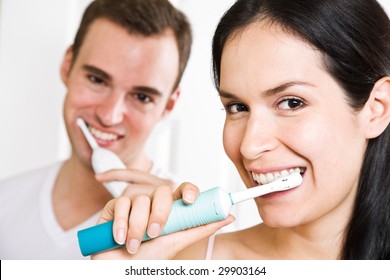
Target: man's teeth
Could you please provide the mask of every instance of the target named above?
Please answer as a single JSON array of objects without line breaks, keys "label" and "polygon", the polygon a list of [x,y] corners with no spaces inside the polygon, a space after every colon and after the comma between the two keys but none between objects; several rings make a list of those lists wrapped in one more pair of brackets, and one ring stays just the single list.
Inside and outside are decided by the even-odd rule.
[{"label": "man's teeth", "polygon": [[288,174],[295,173],[301,173],[301,175],[304,171],[304,169],[302,168],[296,167],[298,168],[294,168],[287,170],[283,170],[278,172],[268,173],[261,173],[259,174],[252,172],[252,176],[254,180],[258,183],[263,185],[271,182],[280,177],[290,175]]},{"label": "man's teeth", "polygon": [[99,139],[106,141],[110,141],[118,139],[118,135],[117,135],[110,133],[103,132],[92,127],[89,127],[89,129],[92,135]]}]

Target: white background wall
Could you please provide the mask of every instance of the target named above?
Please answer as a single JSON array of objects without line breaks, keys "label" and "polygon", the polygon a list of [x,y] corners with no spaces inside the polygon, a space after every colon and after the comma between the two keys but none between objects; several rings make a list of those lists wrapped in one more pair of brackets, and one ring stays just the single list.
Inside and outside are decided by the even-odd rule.
[{"label": "white background wall", "polygon": [[[66,158],[69,152],[69,147],[62,122],[62,106],[65,90],[59,78],[59,66],[66,48],[72,41],[82,13],[89,0],[1,0],[0,27],[0,129],[2,136],[0,142],[0,179],[31,168],[38,167],[57,160]],[[189,65],[182,82],[182,96],[174,113],[163,125],[159,126],[148,146],[149,153],[156,161],[169,165],[170,169],[184,179],[188,179],[200,184],[214,184],[220,181],[219,171],[214,169],[225,160],[221,144],[221,131],[224,114],[211,81],[210,60],[210,42],[213,30],[222,12],[230,5],[233,1],[184,1],[178,0],[172,2],[187,13],[194,27],[194,46]]]},{"label": "white background wall", "polygon": [[[59,76],[59,66],[63,55],[67,47],[72,41],[82,13],[90,0],[0,0],[0,179],[59,160],[65,159],[69,152],[69,146],[62,120],[62,104],[65,92]],[[181,85],[182,95],[172,116],[157,128],[148,145],[148,153],[158,164],[167,166],[172,172],[185,180],[198,184],[203,189],[219,185],[232,191],[243,187],[234,168],[225,155],[222,145],[222,130],[224,118],[224,112],[212,83],[211,68],[211,38],[216,25],[223,13],[235,0],[172,0],[172,3],[186,13],[192,24],[194,36],[193,51]],[[251,202],[238,208],[236,215],[244,215],[249,219],[239,219],[236,225],[244,227],[258,221],[258,217],[254,210],[254,206]],[[390,0],[381,0],[382,5],[390,11]]]},{"label": "white background wall", "polygon": [[[62,57],[67,47],[71,44],[83,11],[91,0],[0,0],[0,172],[0,179],[59,160],[66,159],[69,153],[69,146],[62,119],[62,106],[65,90],[59,76],[59,68]],[[222,145],[222,131],[224,115],[217,93],[213,86],[211,72],[211,42],[212,34],[221,15],[235,0],[172,0],[172,3],[186,13],[193,27],[194,42],[191,57],[181,85],[182,91],[181,97],[173,113],[165,122],[158,126],[147,146],[148,153],[160,165],[164,165],[180,178],[197,184],[203,189],[218,186],[233,190],[243,188],[235,169],[225,155]],[[250,203],[239,208],[236,212],[254,206]],[[253,222],[242,221],[242,225]],[[256,221],[257,214],[253,216]]]}]

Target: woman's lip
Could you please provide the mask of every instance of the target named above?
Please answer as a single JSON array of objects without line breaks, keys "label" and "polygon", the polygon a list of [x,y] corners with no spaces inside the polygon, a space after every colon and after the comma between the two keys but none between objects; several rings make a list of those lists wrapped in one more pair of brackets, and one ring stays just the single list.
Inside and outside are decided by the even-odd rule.
[{"label": "woman's lip", "polygon": [[291,193],[295,191],[301,187],[300,186],[286,190],[284,190],[267,194],[260,197],[257,198],[267,199],[268,200],[280,198],[290,194]]},{"label": "woman's lip", "polygon": [[284,196],[288,195],[293,192],[297,190],[302,186],[304,182],[304,178],[306,171],[305,169],[305,171],[302,175],[301,173],[302,179],[302,183],[297,186],[296,187],[285,190],[275,192],[264,195],[258,198],[271,199],[275,199],[280,198]]},{"label": "woman's lip", "polygon": [[246,168],[246,170],[252,173],[252,172],[258,174],[274,173],[283,171],[284,170],[288,170],[298,168],[302,168],[307,169],[302,165],[297,164],[295,165],[289,165],[276,167],[262,168],[261,169],[255,168]]},{"label": "woman's lip", "polygon": [[286,176],[295,172],[299,172],[302,176],[306,171],[306,167],[301,167],[296,166],[292,168],[279,170],[272,172],[259,173],[255,172],[250,172],[251,180],[252,181],[253,181],[255,185],[263,185],[267,183],[269,183],[281,177]]}]

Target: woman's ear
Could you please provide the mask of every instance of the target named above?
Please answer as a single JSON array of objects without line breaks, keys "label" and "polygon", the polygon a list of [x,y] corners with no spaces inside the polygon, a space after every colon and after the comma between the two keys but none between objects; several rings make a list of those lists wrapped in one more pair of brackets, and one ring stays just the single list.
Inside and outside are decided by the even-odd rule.
[{"label": "woman's ear", "polygon": [[390,120],[390,77],[388,76],[382,78],[376,82],[371,92],[370,97],[366,104],[370,117],[368,123],[366,134],[367,139],[371,139],[376,137],[380,135],[386,128],[389,124]]},{"label": "woman's ear", "polygon": [[73,54],[72,46],[71,46],[67,49],[61,64],[60,71],[61,79],[66,86],[70,70],[72,66]]}]

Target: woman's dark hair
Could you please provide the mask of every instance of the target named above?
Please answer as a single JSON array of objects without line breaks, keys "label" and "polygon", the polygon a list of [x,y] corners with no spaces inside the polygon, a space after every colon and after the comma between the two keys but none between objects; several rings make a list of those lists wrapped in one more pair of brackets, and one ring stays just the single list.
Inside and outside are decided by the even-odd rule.
[{"label": "woman's dark hair", "polygon": [[[390,75],[390,22],[388,16],[377,1],[372,0],[238,0],[223,16],[214,34],[212,46],[214,83],[219,91],[221,58],[225,43],[251,23],[264,20],[279,26],[286,32],[301,39],[310,44],[322,53],[324,67],[343,89],[347,99],[352,108],[357,111],[361,109],[368,99],[375,83],[381,78]],[[362,168],[355,202],[351,220],[345,232],[344,242],[339,258],[344,259],[390,259],[390,131],[388,126],[382,134],[376,138],[369,140]]]},{"label": "woman's dark hair", "polygon": [[192,40],[192,34],[190,24],[186,16],[172,5],[168,0],[95,0],[86,9],[83,16],[78,30],[76,34],[72,48],[73,54],[73,59],[72,64],[76,60],[80,49],[91,24],[98,19],[105,18],[123,27],[131,34],[135,34],[148,37],[149,36],[160,35],[169,30],[173,31],[177,43],[179,54],[179,63],[178,76],[173,90],[178,86],[190,55]]}]

